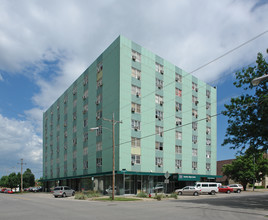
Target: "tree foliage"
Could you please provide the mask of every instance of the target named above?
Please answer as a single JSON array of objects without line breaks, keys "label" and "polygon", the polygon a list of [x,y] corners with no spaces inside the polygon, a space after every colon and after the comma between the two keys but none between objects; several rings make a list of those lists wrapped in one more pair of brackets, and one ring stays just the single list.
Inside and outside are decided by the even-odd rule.
[{"label": "tree foliage", "polygon": [[253,183],[254,179],[256,181],[261,181],[268,173],[268,159],[263,156],[263,153],[252,148],[251,148],[246,151],[246,154],[243,156],[237,156],[235,160],[230,164],[227,164],[223,166],[223,174],[227,176],[229,178],[233,180],[242,184],[244,188],[245,191],[246,189],[246,185],[249,183]]},{"label": "tree foliage", "polygon": [[8,182],[7,180],[8,184],[7,187],[12,188],[10,189],[16,188],[18,187],[20,180],[14,171],[13,173],[11,173],[8,177]]},{"label": "tree foliage", "polygon": [[8,183],[8,176],[2,176],[0,180],[0,186],[3,187],[7,187]]},{"label": "tree foliage", "polygon": [[35,177],[34,175],[28,167],[25,172],[23,174],[23,187],[26,188],[30,187],[35,186]]},{"label": "tree foliage", "polygon": [[235,98],[231,98],[231,104],[225,104],[226,111],[221,112],[229,118],[228,121],[228,127],[226,132],[224,141],[222,145],[232,144],[230,148],[237,149],[241,152],[248,147],[258,149],[262,149],[265,153],[268,148],[268,97],[267,80],[262,81],[258,86],[253,86],[251,82],[254,78],[260,77],[268,73],[268,64],[265,59],[261,53],[257,54],[256,66],[246,68],[241,71],[236,73],[236,80],[233,84],[238,88],[244,88],[245,93],[240,96]]}]

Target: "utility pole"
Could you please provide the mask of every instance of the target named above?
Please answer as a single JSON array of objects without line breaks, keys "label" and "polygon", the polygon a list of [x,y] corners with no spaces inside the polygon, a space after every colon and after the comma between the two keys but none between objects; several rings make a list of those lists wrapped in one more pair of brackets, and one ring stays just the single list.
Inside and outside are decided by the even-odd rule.
[{"label": "utility pole", "polygon": [[114,200],[114,196],[115,182],[115,132],[114,128],[115,130],[115,125],[118,123],[122,123],[122,121],[115,121],[114,116],[114,112],[113,114],[112,121],[111,119],[107,119],[103,118],[104,121],[107,121],[112,122],[112,128],[113,150],[113,162],[112,171],[113,169],[112,174],[112,200]]},{"label": "utility pole", "polygon": [[23,172],[22,174],[23,170],[23,164],[27,165],[25,164],[27,163],[23,163],[23,158],[21,158],[21,162],[17,164],[20,164],[21,166],[21,192],[23,192]]}]

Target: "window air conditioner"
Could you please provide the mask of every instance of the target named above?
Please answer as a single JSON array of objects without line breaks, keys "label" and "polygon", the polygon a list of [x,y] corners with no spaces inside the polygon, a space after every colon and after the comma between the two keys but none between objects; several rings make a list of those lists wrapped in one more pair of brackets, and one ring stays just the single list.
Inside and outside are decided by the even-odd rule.
[{"label": "window air conditioner", "polygon": [[86,99],[86,96],[84,94],[83,99]]},{"label": "window air conditioner", "polygon": [[178,112],[179,111],[179,107],[176,107],[176,111]]},{"label": "window air conditioner", "polygon": [[161,138],[163,136],[163,132],[161,132],[159,134]]},{"label": "window air conditioner", "polygon": [[160,163],[156,164],[159,166],[157,167],[162,167],[162,164]]},{"label": "window air conditioner", "polygon": [[137,76],[137,79],[140,80],[140,76]]},{"label": "window air conditioner", "polygon": [[197,118],[198,118],[198,115],[194,116]]},{"label": "window air conditioner", "polygon": [[135,131],[138,131],[138,127],[136,125],[134,128]]},{"label": "window air conditioner", "polygon": [[197,101],[195,101],[195,105],[196,105],[200,102]]},{"label": "window air conditioner", "polygon": [[135,113],[135,108],[131,108],[131,112],[134,113]]},{"label": "window air conditioner", "polygon": [[140,95],[140,93],[138,91],[136,94],[136,97],[139,97]]},{"label": "window air conditioner", "polygon": [[134,165],[134,162],[131,162],[131,165]]},{"label": "window air conditioner", "polygon": [[134,55],[132,55],[132,60],[135,61],[136,61],[136,56]]},{"label": "window air conditioner", "polygon": [[177,78],[175,78],[175,81],[178,82],[180,80]]},{"label": "window air conditioner", "polygon": [[179,124],[179,122],[176,122],[176,126],[180,125]]},{"label": "window air conditioner", "polygon": [[198,89],[196,87],[195,91],[198,92]]},{"label": "window air conditioner", "polygon": [[164,74],[164,70],[160,70],[160,73],[163,75]]},{"label": "window air conditioner", "polygon": [[164,103],[163,101],[160,101],[160,102],[161,107]]}]

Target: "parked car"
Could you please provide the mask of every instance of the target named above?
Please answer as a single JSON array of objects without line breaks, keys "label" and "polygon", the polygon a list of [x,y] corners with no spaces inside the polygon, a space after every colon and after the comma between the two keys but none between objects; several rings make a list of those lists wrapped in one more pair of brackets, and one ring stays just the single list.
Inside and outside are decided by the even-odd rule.
[{"label": "parked car", "polygon": [[162,182],[158,182],[160,183],[157,183],[155,187],[153,187],[153,191],[156,192],[158,192],[163,191],[164,187],[163,183]]},{"label": "parked car", "polygon": [[227,193],[228,194],[232,192],[233,192],[233,188],[232,188],[228,186],[220,186],[219,188],[219,192],[223,193]]},{"label": "parked car", "polygon": [[[112,186],[110,186],[104,191],[108,194],[112,194]],[[114,190],[115,192],[116,195],[116,185]]]},{"label": "parked car", "polygon": [[7,188],[3,188],[2,190],[1,188],[1,193],[4,193],[6,189]]},{"label": "parked car", "polygon": [[34,192],[41,192],[42,191],[42,187],[38,186],[40,187],[35,187],[31,188],[31,191]]},{"label": "parked car", "polygon": [[11,190],[7,189],[3,192],[5,193],[12,194],[14,192]]},{"label": "parked car", "polygon": [[61,197],[74,196],[75,193],[76,192],[69,187],[67,186],[57,186],[59,187],[55,187],[54,190],[53,194],[55,198],[61,196]]},{"label": "parked car", "polygon": [[231,185],[227,185],[232,188],[233,188],[233,191],[238,193],[242,193],[241,192],[243,188],[244,187],[240,184],[229,184]]},{"label": "parked car", "polygon": [[184,188],[175,190],[175,194],[176,193],[180,195],[188,195],[186,194],[190,195],[199,196],[197,195],[201,194],[201,189],[194,186],[185,186]]},{"label": "parked car", "polygon": [[205,193],[212,194],[210,195],[215,195],[216,192],[217,194],[219,190],[218,188],[222,185],[221,183],[211,182],[197,182],[195,186],[198,188],[200,188],[202,190],[202,194]]}]

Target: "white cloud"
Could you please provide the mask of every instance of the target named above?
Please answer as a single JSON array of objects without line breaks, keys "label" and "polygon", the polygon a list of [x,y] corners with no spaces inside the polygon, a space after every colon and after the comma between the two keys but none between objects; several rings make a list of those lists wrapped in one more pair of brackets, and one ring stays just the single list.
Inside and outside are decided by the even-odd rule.
[{"label": "white cloud", "polygon": [[34,128],[30,122],[25,121],[21,121],[14,119],[10,119],[3,117],[0,113],[0,152],[1,150],[0,158],[0,167],[8,165],[11,167],[16,166],[20,159],[23,158],[25,163],[27,163],[27,167],[39,167],[41,170],[42,158],[42,140],[36,133]]}]

